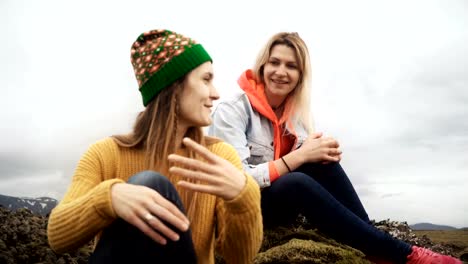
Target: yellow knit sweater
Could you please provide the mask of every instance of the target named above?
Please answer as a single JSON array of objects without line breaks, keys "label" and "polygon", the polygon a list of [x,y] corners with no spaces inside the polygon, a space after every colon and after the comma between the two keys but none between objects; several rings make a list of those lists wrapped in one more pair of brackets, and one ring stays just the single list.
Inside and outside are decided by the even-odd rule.
[{"label": "yellow knit sweater", "polygon": [[[57,252],[66,252],[84,245],[95,237],[98,239],[100,232],[112,223],[117,217],[112,206],[110,192],[111,186],[116,183],[127,181],[129,177],[145,169],[144,151],[120,147],[110,138],[106,138],[92,145],[82,157],[74,174],[71,185],[64,197],[50,215],[48,226],[48,237],[50,246]],[[260,247],[263,235],[259,187],[251,177],[246,174],[246,185],[239,195],[232,200],[227,201],[212,195],[201,193],[192,193],[175,185],[185,207],[188,212],[195,249],[197,255],[198,263],[214,263],[214,251],[215,247],[228,263],[251,263]],[[242,171],[241,161],[232,145],[223,142],[218,142],[208,146],[208,150],[229,161]],[[169,175],[169,179],[174,184],[182,178],[174,175]]]}]

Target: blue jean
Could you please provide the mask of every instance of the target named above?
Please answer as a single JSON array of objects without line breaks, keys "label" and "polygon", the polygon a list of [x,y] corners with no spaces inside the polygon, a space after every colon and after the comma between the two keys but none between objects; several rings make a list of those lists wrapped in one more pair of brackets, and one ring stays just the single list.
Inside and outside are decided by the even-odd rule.
[{"label": "blue jean", "polygon": [[[105,229],[94,251],[89,260],[89,264],[126,263],[159,263],[196,263],[196,258],[190,230],[183,232],[163,221],[168,227],[179,234],[180,238],[177,242],[167,239],[167,245],[161,245],[157,243],[134,226],[119,218],[117,218],[110,226]],[[164,176],[158,173],[150,171],[145,171],[136,174],[129,179],[128,183],[138,185],[142,185],[153,189],[177,206],[185,214],[184,207],[176,190],[170,181]]]},{"label": "blue jean", "polygon": [[411,246],[378,229],[372,225],[366,212],[352,184],[339,163],[322,164],[318,163],[308,163],[295,170],[280,177],[270,186],[262,190],[262,210],[265,227],[271,227],[289,224],[295,220],[298,214],[303,215],[322,232],[336,240],[360,250],[367,255],[393,261],[397,263],[405,263],[407,255],[411,253]]}]

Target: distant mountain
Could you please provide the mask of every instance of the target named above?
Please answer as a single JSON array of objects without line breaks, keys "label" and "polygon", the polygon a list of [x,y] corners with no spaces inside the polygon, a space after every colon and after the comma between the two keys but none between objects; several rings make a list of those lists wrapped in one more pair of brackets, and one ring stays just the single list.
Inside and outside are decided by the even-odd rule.
[{"label": "distant mountain", "polygon": [[439,225],[428,223],[416,223],[418,224],[410,225],[410,228],[413,230],[445,230],[443,231],[452,230],[457,230],[457,228],[451,226],[443,225]]},{"label": "distant mountain", "polygon": [[14,211],[20,208],[26,208],[30,210],[35,214],[45,216],[49,215],[52,209],[57,205],[58,201],[55,199],[47,197],[32,198],[20,197],[6,196],[0,194],[0,206],[10,210]]}]

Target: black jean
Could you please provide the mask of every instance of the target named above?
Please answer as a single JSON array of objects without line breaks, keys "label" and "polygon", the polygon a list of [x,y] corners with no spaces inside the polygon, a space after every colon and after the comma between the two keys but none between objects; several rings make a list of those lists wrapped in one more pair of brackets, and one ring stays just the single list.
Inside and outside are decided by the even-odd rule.
[{"label": "black jean", "polygon": [[[94,251],[89,260],[89,264],[126,263],[196,263],[196,258],[190,230],[183,232],[169,224],[164,223],[170,228],[179,234],[180,238],[177,242],[167,239],[167,245],[161,245],[157,243],[134,226],[119,218],[114,221],[110,226],[105,229]],[[184,207],[176,190],[170,181],[164,176],[158,173],[150,171],[145,171],[134,175],[129,179],[128,183],[133,184],[146,186],[155,190],[161,195],[170,201],[185,213]]]},{"label": "black jean", "polygon": [[390,235],[378,229],[372,225],[366,212],[352,184],[339,163],[322,164],[318,163],[310,163],[302,166],[296,170],[280,177],[270,186],[262,190],[262,211],[265,227],[271,227],[290,224],[295,220],[298,214],[303,215],[322,232],[336,240],[351,246],[362,251],[367,255],[393,261],[397,263],[405,263],[407,255],[411,253],[411,246],[405,242],[395,239]]}]

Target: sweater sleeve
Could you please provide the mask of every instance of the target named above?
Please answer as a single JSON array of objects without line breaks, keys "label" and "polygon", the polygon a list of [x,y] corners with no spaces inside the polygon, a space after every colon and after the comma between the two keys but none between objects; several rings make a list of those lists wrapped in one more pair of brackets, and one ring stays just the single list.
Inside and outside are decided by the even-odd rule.
[{"label": "sweater sleeve", "polygon": [[[261,246],[263,235],[263,228],[260,201],[260,190],[258,185],[252,177],[245,173],[246,178],[246,182],[245,186],[238,196],[231,200],[226,201],[221,198],[217,199],[216,211],[217,217],[217,248],[227,263],[252,263]],[[242,170],[241,161],[234,148],[226,143],[218,143],[223,145],[224,149],[222,157],[226,159],[236,166],[240,170]]]},{"label": "sweater sleeve", "polygon": [[48,224],[47,231],[49,243],[52,249],[59,253],[67,252],[75,249],[90,241],[96,234],[111,223],[116,217],[115,213],[112,207],[110,190],[112,185],[124,181],[120,179],[114,179],[104,180],[103,155],[102,155],[105,145],[97,143],[91,146],[88,150],[82,157],[78,164],[70,186],[64,197],[56,207],[52,210]]}]

